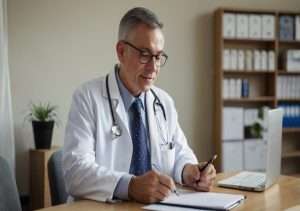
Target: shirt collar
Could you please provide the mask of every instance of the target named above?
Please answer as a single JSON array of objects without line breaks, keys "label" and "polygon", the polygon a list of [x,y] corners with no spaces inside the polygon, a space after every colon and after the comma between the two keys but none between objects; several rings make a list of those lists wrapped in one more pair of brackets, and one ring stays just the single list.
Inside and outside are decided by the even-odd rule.
[{"label": "shirt collar", "polygon": [[[124,103],[124,104],[126,111],[130,111],[129,110],[130,107],[137,97],[136,97],[132,95],[121,80],[119,74],[119,68],[117,72],[116,70],[116,76],[118,87],[119,88],[121,97]],[[145,107],[144,102],[145,104],[144,95],[145,97],[145,92],[142,92],[138,97],[141,100],[142,104],[142,108],[144,109]]]}]

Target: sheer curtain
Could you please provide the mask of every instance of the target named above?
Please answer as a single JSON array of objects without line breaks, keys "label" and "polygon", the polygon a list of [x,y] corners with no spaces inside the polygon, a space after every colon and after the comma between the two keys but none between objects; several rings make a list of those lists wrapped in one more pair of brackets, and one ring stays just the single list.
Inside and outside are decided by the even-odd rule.
[{"label": "sheer curtain", "polygon": [[10,166],[13,173],[15,172],[15,152],[14,133],[12,111],[11,99],[10,80],[9,74],[8,55],[7,20],[7,0],[0,0],[0,155],[8,161]]}]

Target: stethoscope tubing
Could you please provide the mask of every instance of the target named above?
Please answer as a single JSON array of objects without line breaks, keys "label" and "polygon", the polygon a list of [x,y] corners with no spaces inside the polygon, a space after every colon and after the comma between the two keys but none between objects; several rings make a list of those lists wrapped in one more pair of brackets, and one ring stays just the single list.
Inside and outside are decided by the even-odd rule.
[{"label": "stethoscope tubing", "polygon": [[[120,129],[120,128],[115,117],[115,115],[113,109],[111,95],[109,85],[109,73],[108,75],[107,73],[105,82],[106,84],[106,89],[109,105],[111,115],[112,119],[112,124],[113,122],[112,128],[118,128],[119,131]],[[155,105],[157,105],[161,108],[165,121],[167,121],[166,114],[164,107],[154,90],[150,88],[150,90],[154,97],[153,106],[154,113],[156,116],[156,109]],[[117,134],[114,134],[112,135],[119,136],[121,135],[121,133]],[[115,70],[115,74],[117,74],[117,70]]]},{"label": "stethoscope tubing", "polygon": [[113,126],[116,126],[117,124],[115,116],[113,111],[112,104],[111,96],[110,94],[109,83],[108,79],[109,81],[109,75],[107,75],[106,78],[106,90],[108,98],[108,99],[110,110],[111,115],[113,123]]}]

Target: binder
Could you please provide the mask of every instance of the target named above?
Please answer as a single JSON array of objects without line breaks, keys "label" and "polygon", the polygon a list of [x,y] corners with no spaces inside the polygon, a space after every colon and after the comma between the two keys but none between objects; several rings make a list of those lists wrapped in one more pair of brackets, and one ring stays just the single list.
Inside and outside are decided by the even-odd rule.
[{"label": "binder", "polygon": [[262,15],[262,38],[265,39],[274,39],[275,37],[275,16],[273,15]]},{"label": "binder", "polygon": [[262,20],[261,19],[261,15],[249,15],[249,38],[252,39],[261,39],[261,31],[262,29],[261,24]]},{"label": "binder", "polygon": [[236,37],[239,38],[248,38],[248,15],[244,14],[237,14],[236,17]]},{"label": "binder", "polygon": [[235,38],[236,36],[236,15],[232,13],[224,13],[223,18],[223,37],[226,38]]},{"label": "binder", "polygon": [[292,16],[286,15],[284,15],[279,17],[279,34],[280,40],[293,40],[294,38],[294,20]]}]

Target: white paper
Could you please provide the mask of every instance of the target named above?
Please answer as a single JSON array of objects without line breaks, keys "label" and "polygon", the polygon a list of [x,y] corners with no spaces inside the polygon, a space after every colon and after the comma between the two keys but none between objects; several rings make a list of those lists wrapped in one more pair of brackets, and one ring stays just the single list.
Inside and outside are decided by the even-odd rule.
[{"label": "white paper", "polygon": [[162,211],[208,211],[206,210],[202,210],[190,208],[178,207],[174,206],[170,206],[158,204],[152,204],[150,205],[149,205],[142,207],[144,210]]},{"label": "white paper", "polygon": [[178,196],[174,195],[172,195],[168,197],[160,203],[165,203],[169,204],[190,206],[197,207],[204,209],[205,207],[207,208],[222,209],[228,209],[238,202],[242,201],[244,199],[244,195],[234,194],[217,193],[211,192],[196,192],[192,193],[182,194]]}]

